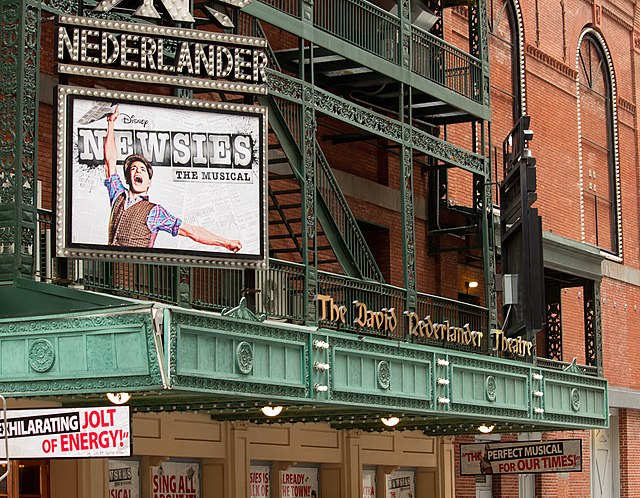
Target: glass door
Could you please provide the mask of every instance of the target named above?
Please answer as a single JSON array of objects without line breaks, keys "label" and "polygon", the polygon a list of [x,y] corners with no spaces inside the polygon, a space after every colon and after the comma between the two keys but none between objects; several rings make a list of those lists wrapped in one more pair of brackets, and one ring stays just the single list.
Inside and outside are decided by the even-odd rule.
[{"label": "glass door", "polygon": [[[0,482],[0,498],[49,498],[49,462],[42,460],[15,460],[11,462],[9,474],[6,479]],[[6,470],[6,466],[0,464],[0,475]]]}]

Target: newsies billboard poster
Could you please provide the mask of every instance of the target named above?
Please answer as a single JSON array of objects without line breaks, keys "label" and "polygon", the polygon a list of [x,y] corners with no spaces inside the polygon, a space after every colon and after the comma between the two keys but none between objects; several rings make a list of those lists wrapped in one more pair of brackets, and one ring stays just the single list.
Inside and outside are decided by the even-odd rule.
[{"label": "newsies billboard poster", "polygon": [[58,90],[57,185],[58,221],[57,256],[213,265],[262,266],[266,264],[266,181],[265,177],[266,109],[262,107],[113,91],[60,86]]}]

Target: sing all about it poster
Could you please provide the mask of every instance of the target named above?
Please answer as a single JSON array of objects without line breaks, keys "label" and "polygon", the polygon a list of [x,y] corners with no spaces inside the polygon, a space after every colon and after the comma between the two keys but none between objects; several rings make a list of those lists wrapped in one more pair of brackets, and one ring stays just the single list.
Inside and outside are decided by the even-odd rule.
[{"label": "sing all about it poster", "polygon": [[256,257],[261,255],[263,216],[263,116],[258,113],[225,111],[217,108],[199,109],[184,106],[154,105],[131,100],[108,100],[74,95],[69,101],[70,143],[71,153],[67,152],[67,173],[70,192],[70,244],[75,247],[101,249],[140,248],[147,252],[161,251]]}]

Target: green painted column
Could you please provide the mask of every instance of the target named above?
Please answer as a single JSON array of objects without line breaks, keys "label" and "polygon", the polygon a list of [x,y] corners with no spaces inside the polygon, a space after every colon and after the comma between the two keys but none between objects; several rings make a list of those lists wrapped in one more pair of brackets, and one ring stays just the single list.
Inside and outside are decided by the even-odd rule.
[{"label": "green painted column", "polygon": [[[488,323],[489,330],[496,328],[498,324],[497,313],[495,243],[493,212],[491,162],[490,158],[491,142],[487,132],[488,128],[486,121],[474,126],[474,137],[477,132],[476,127],[480,127],[480,148],[479,153],[484,156],[484,174],[474,175],[474,206],[477,210],[481,227],[480,232],[483,244],[483,258],[485,278],[485,296],[486,306],[489,310]],[[470,53],[482,60],[482,70],[480,81],[475,81],[476,89],[482,96],[482,102],[485,107],[490,107],[490,78],[488,40],[488,24],[486,0],[478,0],[474,2],[469,1],[469,29]]]},{"label": "green painted column", "polygon": [[[406,290],[406,309],[413,312],[416,308],[417,298],[415,248],[414,194],[413,185],[413,156],[411,118],[411,88],[401,84],[399,99],[400,119],[402,123],[401,163],[401,189],[400,187],[403,234],[403,251],[404,283]],[[399,15],[401,22],[401,29],[400,58],[401,64],[406,70],[411,70],[411,6],[409,0],[399,0]],[[405,115],[404,108],[410,109]]]},{"label": "green painted column", "polygon": [[21,0],[0,0],[0,65],[2,69],[0,80],[0,280],[7,280],[22,276],[32,277],[36,219],[38,89],[39,61],[39,33],[41,13],[40,3]]},{"label": "green painted column", "polygon": [[309,52],[311,85],[304,85],[302,93],[303,102],[301,120],[302,157],[304,178],[301,212],[302,216],[302,241],[303,261],[305,265],[305,291],[306,295],[305,306],[305,316],[307,324],[314,325],[317,321],[317,317],[315,301],[315,297],[318,293],[317,286],[318,275],[317,268],[317,205],[316,200],[317,192],[316,169],[316,119],[314,103],[313,72],[313,47],[309,46]]},{"label": "green painted column", "polygon": [[585,356],[586,364],[597,368],[599,377],[603,375],[602,329],[601,308],[601,294],[600,289],[601,285],[600,281],[587,281],[583,287],[584,295],[584,315],[585,337]]},{"label": "green painted column", "polygon": [[406,309],[409,311],[415,311],[417,303],[416,265],[415,254],[415,231],[414,208],[413,171],[413,151],[410,145],[411,131],[411,127],[407,125],[403,128],[404,136],[404,141],[401,147],[401,202],[403,230],[403,249],[404,279],[406,291]]}]

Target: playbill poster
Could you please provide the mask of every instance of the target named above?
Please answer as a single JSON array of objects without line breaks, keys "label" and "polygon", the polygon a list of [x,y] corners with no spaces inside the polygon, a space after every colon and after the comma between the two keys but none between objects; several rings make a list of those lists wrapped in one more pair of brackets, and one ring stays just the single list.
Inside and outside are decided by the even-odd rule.
[{"label": "playbill poster", "polygon": [[64,130],[59,130],[58,173],[58,206],[64,208],[59,220],[65,240],[58,240],[58,255],[75,256],[79,252],[86,257],[137,258],[155,261],[165,260],[207,264],[232,261],[255,265],[265,259],[265,143],[266,111],[259,106],[237,105],[184,99],[61,87],[59,91],[59,122]]},{"label": "playbill poster", "polygon": [[135,460],[109,459],[109,498],[139,498],[140,494],[139,461]]}]

